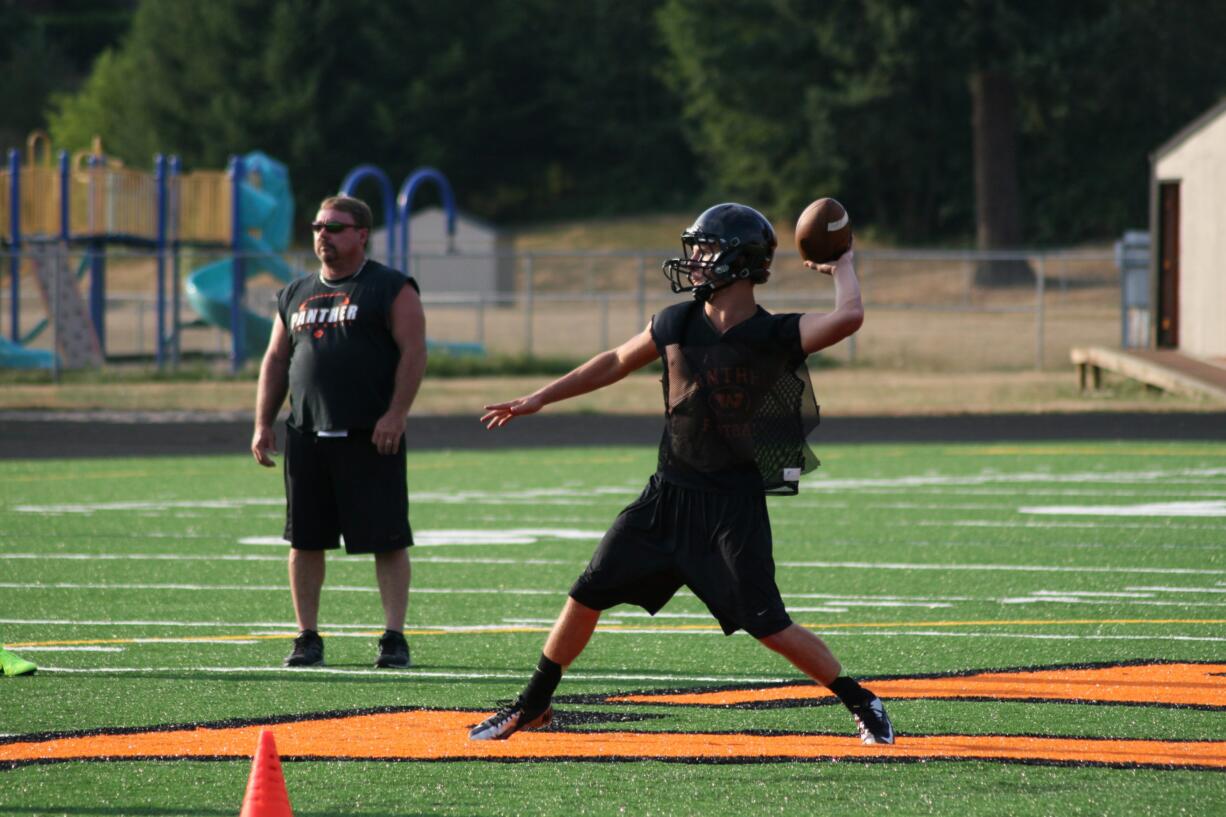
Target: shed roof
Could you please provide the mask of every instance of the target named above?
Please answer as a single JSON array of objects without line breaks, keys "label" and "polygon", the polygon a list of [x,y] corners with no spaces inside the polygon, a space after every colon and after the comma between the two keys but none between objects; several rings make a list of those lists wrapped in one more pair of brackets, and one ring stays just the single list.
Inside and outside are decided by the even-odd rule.
[{"label": "shed roof", "polygon": [[1156,162],[1173,151],[1216,119],[1226,111],[1226,96],[1217,103],[1180,130],[1172,137],[1153,151],[1150,155],[1151,162]]}]

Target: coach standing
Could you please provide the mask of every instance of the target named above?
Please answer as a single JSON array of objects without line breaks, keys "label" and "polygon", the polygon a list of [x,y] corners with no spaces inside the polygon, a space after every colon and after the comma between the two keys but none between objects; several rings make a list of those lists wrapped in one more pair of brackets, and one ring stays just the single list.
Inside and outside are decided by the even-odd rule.
[{"label": "coach standing", "polygon": [[290,542],[289,578],[299,633],[285,666],[314,666],[323,664],[323,642],[317,631],[320,598],[325,576],[325,550],[338,548],[342,535],[347,553],[372,553],[386,623],[375,666],[402,668],[410,665],[409,649],[403,634],[411,572],[407,548],[413,544],[409,522],[404,434],[407,414],[418,391],[426,367],[425,318],[415,280],[364,256],[373,217],[367,204],[356,198],[336,195],[321,202],[313,227],[315,253],[322,263],[318,274],[299,278],[278,293],[278,311],[259,375],[252,454],[261,465],[272,467],[276,444],[274,422],[288,392],[290,399],[284,469],[287,503],[286,539]]}]

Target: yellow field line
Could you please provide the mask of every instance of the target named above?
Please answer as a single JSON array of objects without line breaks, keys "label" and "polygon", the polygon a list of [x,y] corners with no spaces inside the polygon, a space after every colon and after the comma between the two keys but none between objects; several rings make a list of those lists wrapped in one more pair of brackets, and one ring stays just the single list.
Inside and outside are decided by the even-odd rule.
[{"label": "yellow field line", "polygon": [[[988,620],[806,624],[802,626],[818,630],[841,629],[917,628],[934,627],[948,628],[972,626],[1172,625],[1225,625],[1226,619],[1058,619],[1052,620],[1030,619],[1026,620]],[[405,631],[406,636],[468,635],[548,632],[550,627],[517,625],[503,627],[459,630],[445,629],[410,629]],[[7,642],[6,646],[15,650],[34,647],[119,645],[147,642],[150,638],[123,638],[119,639],[92,639],[20,642]],[[224,635],[156,639],[157,643],[184,643],[222,641],[281,640],[293,637],[291,633],[281,634]],[[631,624],[599,625],[598,631],[620,631],[641,630],[649,634],[652,629],[667,630],[714,631],[720,628],[714,624],[666,625],[660,626]],[[378,637],[383,631],[373,630],[369,632],[353,632],[345,635]]]}]

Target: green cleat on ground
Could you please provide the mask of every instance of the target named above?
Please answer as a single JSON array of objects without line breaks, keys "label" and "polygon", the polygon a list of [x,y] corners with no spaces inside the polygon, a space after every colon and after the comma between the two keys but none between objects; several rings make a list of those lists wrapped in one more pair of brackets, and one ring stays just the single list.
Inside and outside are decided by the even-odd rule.
[{"label": "green cleat on ground", "polygon": [[0,675],[13,676],[32,674],[37,670],[37,666],[33,663],[23,659],[12,653],[0,647]]}]

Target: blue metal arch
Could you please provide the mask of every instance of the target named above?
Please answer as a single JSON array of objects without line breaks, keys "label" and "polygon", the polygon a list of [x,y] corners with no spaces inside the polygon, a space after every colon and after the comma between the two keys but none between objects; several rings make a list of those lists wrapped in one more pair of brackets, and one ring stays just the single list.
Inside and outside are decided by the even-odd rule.
[{"label": "blue metal arch", "polygon": [[431,167],[423,167],[415,170],[407,177],[400,190],[397,202],[400,227],[400,257],[403,263],[405,274],[412,274],[409,268],[409,213],[413,197],[420,186],[427,181],[434,182],[439,189],[442,196],[447,220],[447,233],[450,246],[454,242],[456,211],[454,196],[449,182],[441,172]]},{"label": "blue metal arch", "polygon": [[387,263],[394,268],[398,267],[395,251],[395,228],[397,213],[394,207],[393,187],[390,179],[382,169],[372,164],[363,164],[350,171],[341,184],[340,193],[344,195],[353,195],[358,185],[367,178],[375,178],[380,187],[383,211],[387,232],[386,242],[387,252]]}]

